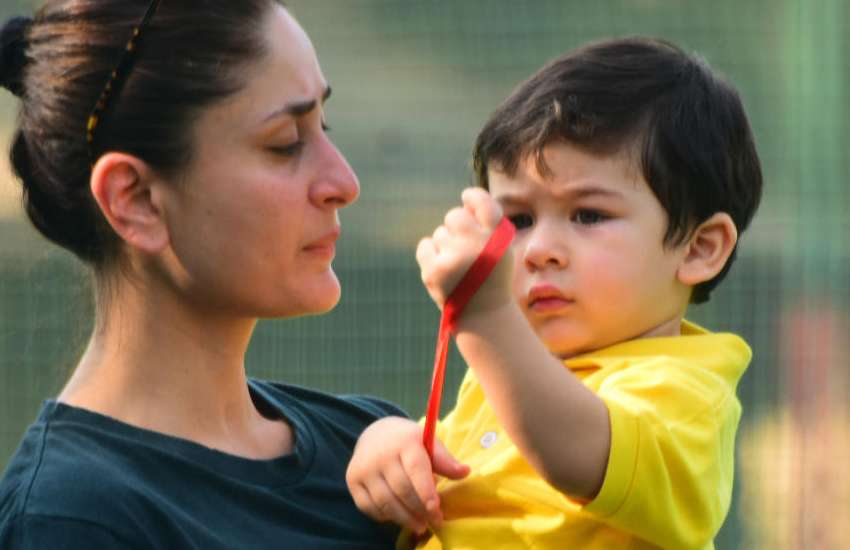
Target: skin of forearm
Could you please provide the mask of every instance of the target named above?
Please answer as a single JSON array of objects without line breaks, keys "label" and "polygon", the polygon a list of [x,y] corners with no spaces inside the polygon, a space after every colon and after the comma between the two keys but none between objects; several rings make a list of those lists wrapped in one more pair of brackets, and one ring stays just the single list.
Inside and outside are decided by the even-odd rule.
[{"label": "skin of forearm", "polygon": [[589,501],[598,493],[604,479],[611,439],[608,411],[603,401],[589,389],[557,358],[549,352],[535,334],[515,303],[505,303],[497,308],[461,318],[456,333],[456,342],[463,357],[478,379],[499,421],[525,458],[547,482],[570,497]]}]

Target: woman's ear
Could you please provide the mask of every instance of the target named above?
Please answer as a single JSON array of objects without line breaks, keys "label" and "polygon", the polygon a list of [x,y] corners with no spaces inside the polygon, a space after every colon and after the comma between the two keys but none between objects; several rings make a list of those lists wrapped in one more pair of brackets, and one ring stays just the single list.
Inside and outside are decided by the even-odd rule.
[{"label": "woman's ear", "polygon": [[717,212],[697,227],[693,232],[686,245],[685,254],[679,266],[677,277],[680,282],[689,286],[693,286],[711,279],[721,271],[735,247],[738,235],[736,227],[728,213],[722,212]]},{"label": "woman's ear", "polygon": [[145,253],[156,254],[165,248],[169,242],[169,236],[159,198],[158,187],[162,182],[155,178],[154,173],[145,162],[134,156],[122,153],[111,152],[100,157],[93,168],[90,183],[91,191],[103,215],[114,230],[128,245]]}]

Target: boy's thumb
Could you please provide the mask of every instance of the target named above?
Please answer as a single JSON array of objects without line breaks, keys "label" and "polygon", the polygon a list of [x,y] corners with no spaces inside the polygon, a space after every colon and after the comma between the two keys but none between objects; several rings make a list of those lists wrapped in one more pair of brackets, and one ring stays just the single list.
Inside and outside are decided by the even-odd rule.
[{"label": "boy's thumb", "polygon": [[439,441],[435,441],[434,447],[433,462],[432,464],[434,473],[454,480],[461,479],[467,476],[470,471],[470,467],[457,461]]}]

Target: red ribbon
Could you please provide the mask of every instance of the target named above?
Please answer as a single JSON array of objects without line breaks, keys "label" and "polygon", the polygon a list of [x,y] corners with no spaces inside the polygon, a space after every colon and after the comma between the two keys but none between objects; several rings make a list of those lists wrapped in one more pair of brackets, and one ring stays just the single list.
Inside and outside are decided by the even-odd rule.
[{"label": "red ribbon", "polygon": [[436,425],[438,418],[445,375],[445,365],[451,332],[456,328],[457,321],[464,308],[492,271],[507,249],[514,237],[515,229],[513,225],[508,219],[503,217],[482,251],[447,300],[443,309],[438,334],[431,391],[428,402],[423,437],[423,445],[433,461],[433,450]]}]

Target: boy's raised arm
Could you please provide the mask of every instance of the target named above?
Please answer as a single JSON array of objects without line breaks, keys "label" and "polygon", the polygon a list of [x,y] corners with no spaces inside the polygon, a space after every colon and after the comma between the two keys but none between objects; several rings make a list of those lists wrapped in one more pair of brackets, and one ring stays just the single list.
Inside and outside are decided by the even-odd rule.
[{"label": "boy's raised arm", "polygon": [[[460,352],[477,377],[500,422],[531,465],[552,485],[573,498],[591,500],[602,486],[610,447],[610,431],[607,408],[602,400],[586,387],[551,354],[535,334],[511,296],[510,287],[513,265],[509,251],[469,303],[461,316],[456,337]],[[451,210],[431,237],[420,241],[417,253],[424,283],[435,302],[441,306],[483,247],[502,215],[501,206],[482,189],[466,189],[462,195],[463,207]]]}]

